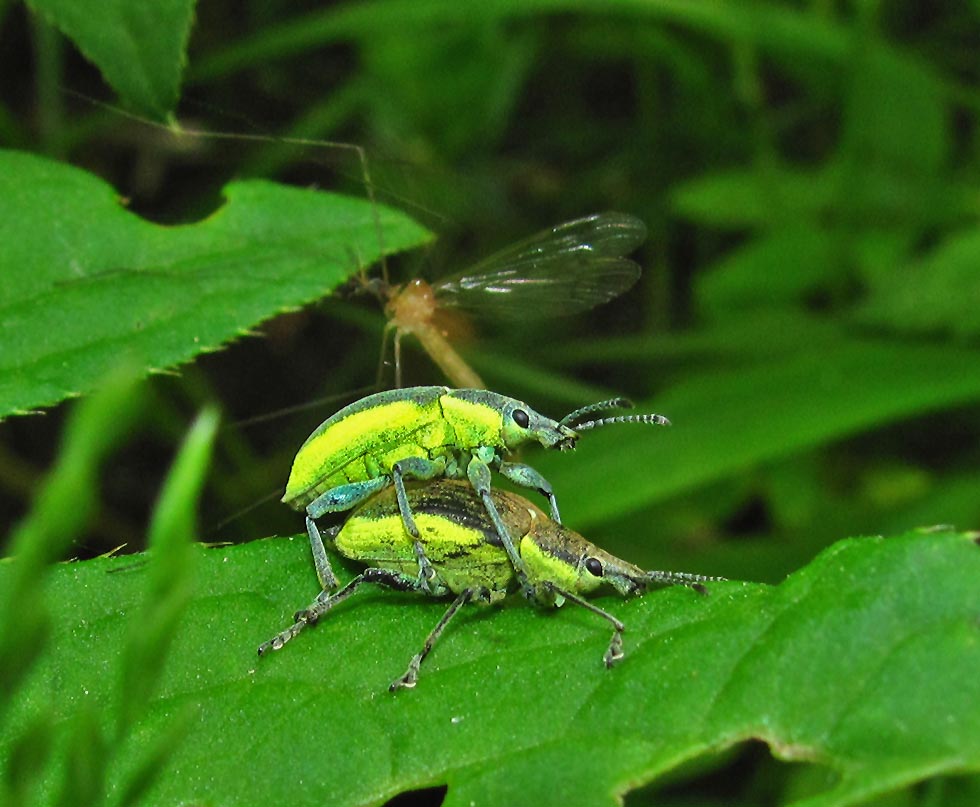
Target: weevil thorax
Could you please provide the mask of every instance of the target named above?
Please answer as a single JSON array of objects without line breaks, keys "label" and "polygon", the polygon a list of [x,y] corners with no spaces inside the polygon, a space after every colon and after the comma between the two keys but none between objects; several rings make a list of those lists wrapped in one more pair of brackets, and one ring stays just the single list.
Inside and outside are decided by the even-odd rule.
[{"label": "weevil thorax", "polygon": [[[573,448],[578,436],[573,430],[535,411],[522,401],[485,390],[462,389],[454,390],[445,397],[443,409],[460,436],[460,445],[491,445],[511,452],[528,443],[537,442],[546,448]],[[465,442],[470,440],[475,440],[483,442]]]},{"label": "weevil thorax", "polygon": [[611,587],[624,596],[640,593],[647,588],[646,574],[642,569],[612,555],[589,541],[581,535],[551,520],[540,510],[524,500],[533,523],[520,541],[520,553],[527,566],[530,585],[548,582],[561,589],[578,594],[587,594],[605,587]]}]

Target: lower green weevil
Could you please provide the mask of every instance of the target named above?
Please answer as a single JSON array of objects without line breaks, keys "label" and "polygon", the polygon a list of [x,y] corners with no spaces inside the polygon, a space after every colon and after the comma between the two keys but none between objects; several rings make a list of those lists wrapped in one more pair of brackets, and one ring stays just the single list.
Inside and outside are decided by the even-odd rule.
[{"label": "lower green weevil", "polygon": [[620,620],[582,596],[606,587],[626,596],[642,594],[654,585],[682,584],[706,594],[701,583],[725,579],[678,572],[645,571],[602,550],[577,533],[557,523],[526,499],[513,493],[495,490],[490,493],[502,520],[515,541],[526,570],[526,582],[522,585],[480,498],[465,481],[442,480],[406,489],[421,541],[434,573],[425,587],[417,577],[417,562],[412,538],[405,532],[395,492],[386,489],[356,509],[344,523],[321,533],[340,555],[365,564],[369,567],[337,591],[322,591],[310,606],[296,613],[294,624],[258,648],[259,656],[281,647],[349,597],[365,582],[403,591],[416,591],[436,597],[456,597],[424,642],[423,649],[412,658],[405,673],[391,684],[390,690],[415,687],[420,666],[458,610],[471,601],[497,602],[518,588],[533,604],[544,607],[572,602],[600,616],[612,625],[614,632],[603,658],[608,668],[624,657],[622,636],[625,626]]}]

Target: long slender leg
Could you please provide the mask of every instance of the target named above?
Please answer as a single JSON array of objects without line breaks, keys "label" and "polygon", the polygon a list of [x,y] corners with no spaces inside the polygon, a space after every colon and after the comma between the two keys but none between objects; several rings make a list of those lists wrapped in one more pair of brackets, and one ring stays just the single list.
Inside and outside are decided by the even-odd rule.
[{"label": "long slender leg", "polygon": [[556,498],[551,485],[540,473],[530,466],[518,463],[501,462],[498,467],[499,472],[513,482],[524,487],[536,490],[548,499],[550,507],[550,512],[552,520],[560,524],[561,522]]},{"label": "long slender leg", "polygon": [[402,386],[401,348],[401,341],[402,331],[396,327],[394,341],[394,357],[395,369],[394,376],[396,389],[400,389]]},{"label": "long slender leg", "polygon": [[543,586],[552,592],[600,616],[608,621],[614,627],[614,632],[603,658],[606,668],[611,667],[624,657],[622,635],[626,625],[611,614],[577,595],[559,588],[546,581]]},{"label": "long slender leg", "polygon": [[339,512],[351,509],[388,485],[389,481],[385,476],[374,479],[340,486],[326,491],[311,502],[306,509],[306,525],[317,575],[322,589],[325,590],[337,588],[338,582],[329,563],[315,519],[330,512]]},{"label": "long slender leg", "polygon": [[527,581],[527,574],[526,565],[517,550],[509,530],[504,523],[490,495],[490,487],[491,477],[489,465],[478,457],[473,457],[467,467],[467,475],[470,482],[480,497],[507,554],[523,592],[527,595],[532,591]]},{"label": "long slender leg", "polygon": [[[381,349],[376,377],[376,387],[379,389],[384,389],[384,380],[386,360],[386,355],[389,337],[395,327],[393,323],[389,321],[386,325],[383,331]],[[400,384],[396,382],[395,387],[400,387]]]},{"label": "long slender leg", "polygon": [[[322,591],[332,590],[337,587],[338,582],[327,557],[320,530],[313,519],[307,516],[306,523],[311,545],[311,549],[318,578]],[[328,529],[327,534],[333,537],[339,532],[340,526]]]},{"label": "long slender leg", "polygon": [[410,508],[404,481],[405,476],[425,481],[445,474],[446,462],[444,458],[433,460],[417,457],[409,457],[392,465],[392,477],[396,493],[396,497],[404,526],[413,540],[414,551],[419,568],[419,581],[425,593],[433,593],[430,588],[430,582],[435,578],[435,571],[425,554],[421,541],[421,536]]},{"label": "long slender leg", "polygon": [[462,606],[481,595],[481,588],[467,588],[459,594],[427,637],[421,651],[412,658],[406,671],[402,676],[392,682],[388,690],[393,692],[403,688],[414,688],[416,684],[420,666],[423,661],[430,652],[456,613]]},{"label": "long slender leg", "polygon": [[297,612],[294,617],[294,623],[258,648],[258,655],[262,656],[271,651],[280,649],[309,625],[314,625],[323,615],[348,598],[364,583],[372,583],[403,591],[419,590],[416,581],[397,572],[383,569],[368,568],[335,593],[322,590],[310,606]]}]

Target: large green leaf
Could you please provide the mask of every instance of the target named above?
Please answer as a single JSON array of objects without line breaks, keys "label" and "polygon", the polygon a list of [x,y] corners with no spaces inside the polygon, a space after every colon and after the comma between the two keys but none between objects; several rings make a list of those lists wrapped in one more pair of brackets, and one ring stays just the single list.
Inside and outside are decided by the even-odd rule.
[{"label": "large green leaf", "polygon": [[151,371],[171,367],[244,334],[258,322],[321,297],[381,254],[414,246],[427,239],[427,233],[404,215],[362,200],[259,181],[235,182],[225,187],[226,205],[203,221],[179,226],[160,226],[126,211],[110,186],[83,171],[22,152],[0,151],[0,345],[0,415],[55,403],[67,396],[86,392],[123,355],[135,366]]},{"label": "large green leaf", "polygon": [[976,337],[980,326],[975,315],[977,302],[980,298],[980,230],[971,229],[949,237],[923,259],[907,263],[899,271],[883,272],[876,278],[868,300],[858,311],[859,321],[881,328],[898,331],[955,334],[962,337]]},{"label": "large green leaf", "polygon": [[186,49],[193,17],[194,0],[112,0],[29,0],[30,4],[63,32],[102,72],[106,80],[130,106],[158,120],[166,119],[176,103],[186,56]]},{"label": "large green leaf", "polygon": [[[609,597],[598,602],[627,622],[627,655],[620,667],[605,671],[600,660],[609,635],[603,622],[570,605],[553,614],[522,607],[477,610],[460,617],[430,657],[416,689],[391,696],[385,687],[402,670],[446,605],[388,592],[360,595],[279,653],[258,660],[254,649],[311,597],[316,587],[305,539],[272,540],[199,551],[198,589],[174,640],[148,713],[134,728],[136,749],[189,708],[193,714],[186,739],[176,750],[144,803],[374,805],[407,788],[448,783],[447,804],[615,804],[617,796],[690,760],[751,738],[763,739],[784,760],[821,761],[837,774],[824,792],[797,803],[811,806],[852,804],[935,775],[980,771],[980,630],[980,550],[967,535],[913,532],[902,537],[842,540],[778,587],[736,582],[711,584],[707,598],[686,589],[665,590],[628,603]],[[80,707],[96,708],[106,724],[116,718],[120,650],[133,619],[139,618],[147,571],[131,558],[110,558],[60,566],[53,573],[46,593],[61,615],[51,645],[14,706],[13,729],[27,723],[34,710],[54,704],[58,732]],[[108,772],[109,788],[126,778],[133,761],[121,757]],[[9,733],[0,743],[0,758],[9,754]],[[12,571],[2,566],[0,587]]]},{"label": "large green leaf", "polygon": [[767,357],[763,346],[758,360],[746,365],[702,370],[675,384],[655,401],[641,402],[638,411],[657,411],[672,419],[670,428],[628,425],[614,426],[584,436],[574,454],[529,452],[525,458],[548,478],[560,499],[564,518],[577,529],[594,529],[603,522],[724,477],[886,424],[980,400],[980,362],[975,351],[939,345],[898,343],[805,326],[802,319],[792,323],[776,318],[752,335],[760,345],[786,343],[792,348]]}]

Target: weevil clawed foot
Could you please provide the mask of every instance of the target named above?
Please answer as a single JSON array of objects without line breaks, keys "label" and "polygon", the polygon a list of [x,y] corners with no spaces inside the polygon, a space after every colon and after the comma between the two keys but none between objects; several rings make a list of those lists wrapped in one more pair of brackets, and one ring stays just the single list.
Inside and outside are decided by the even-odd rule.
[{"label": "weevil clawed foot", "polygon": [[624,653],[622,635],[621,631],[616,631],[613,636],[603,658],[606,667],[610,668],[623,659]]},{"label": "weevil clawed foot", "polygon": [[[279,650],[288,642],[297,636],[306,626],[315,626],[324,609],[319,611],[315,606],[295,612],[292,625],[284,630],[268,641],[258,647],[258,655],[263,656],[272,651]],[[317,604],[321,604],[318,598]]]},{"label": "weevil clawed foot", "polygon": [[416,579],[417,587],[426,594],[435,596],[437,594],[435,586],[433,584],[436,578],[436,571],[427,558],[423,555],[419,555],[419,573]]},{"label": "weevil clawed foot", "polygon": [[306,625],[315,623],[308,623],[306,619],[301,616],[304,612],[298,612],[296,620],[293,625],[278,634],[270,640],[261,644],[258,648],[257,652],[260,657],[265,655],[271,651],[279,650],[288,642],[301,632]]},{"label": "weevil clawed foot", "polygon": [[411,689],[416,686],[420,666],[422,659],[422,654],[416,654],[412,659],[405,674],[392,682],[389,687],[389,692],[395,692],[401,689]]}]

